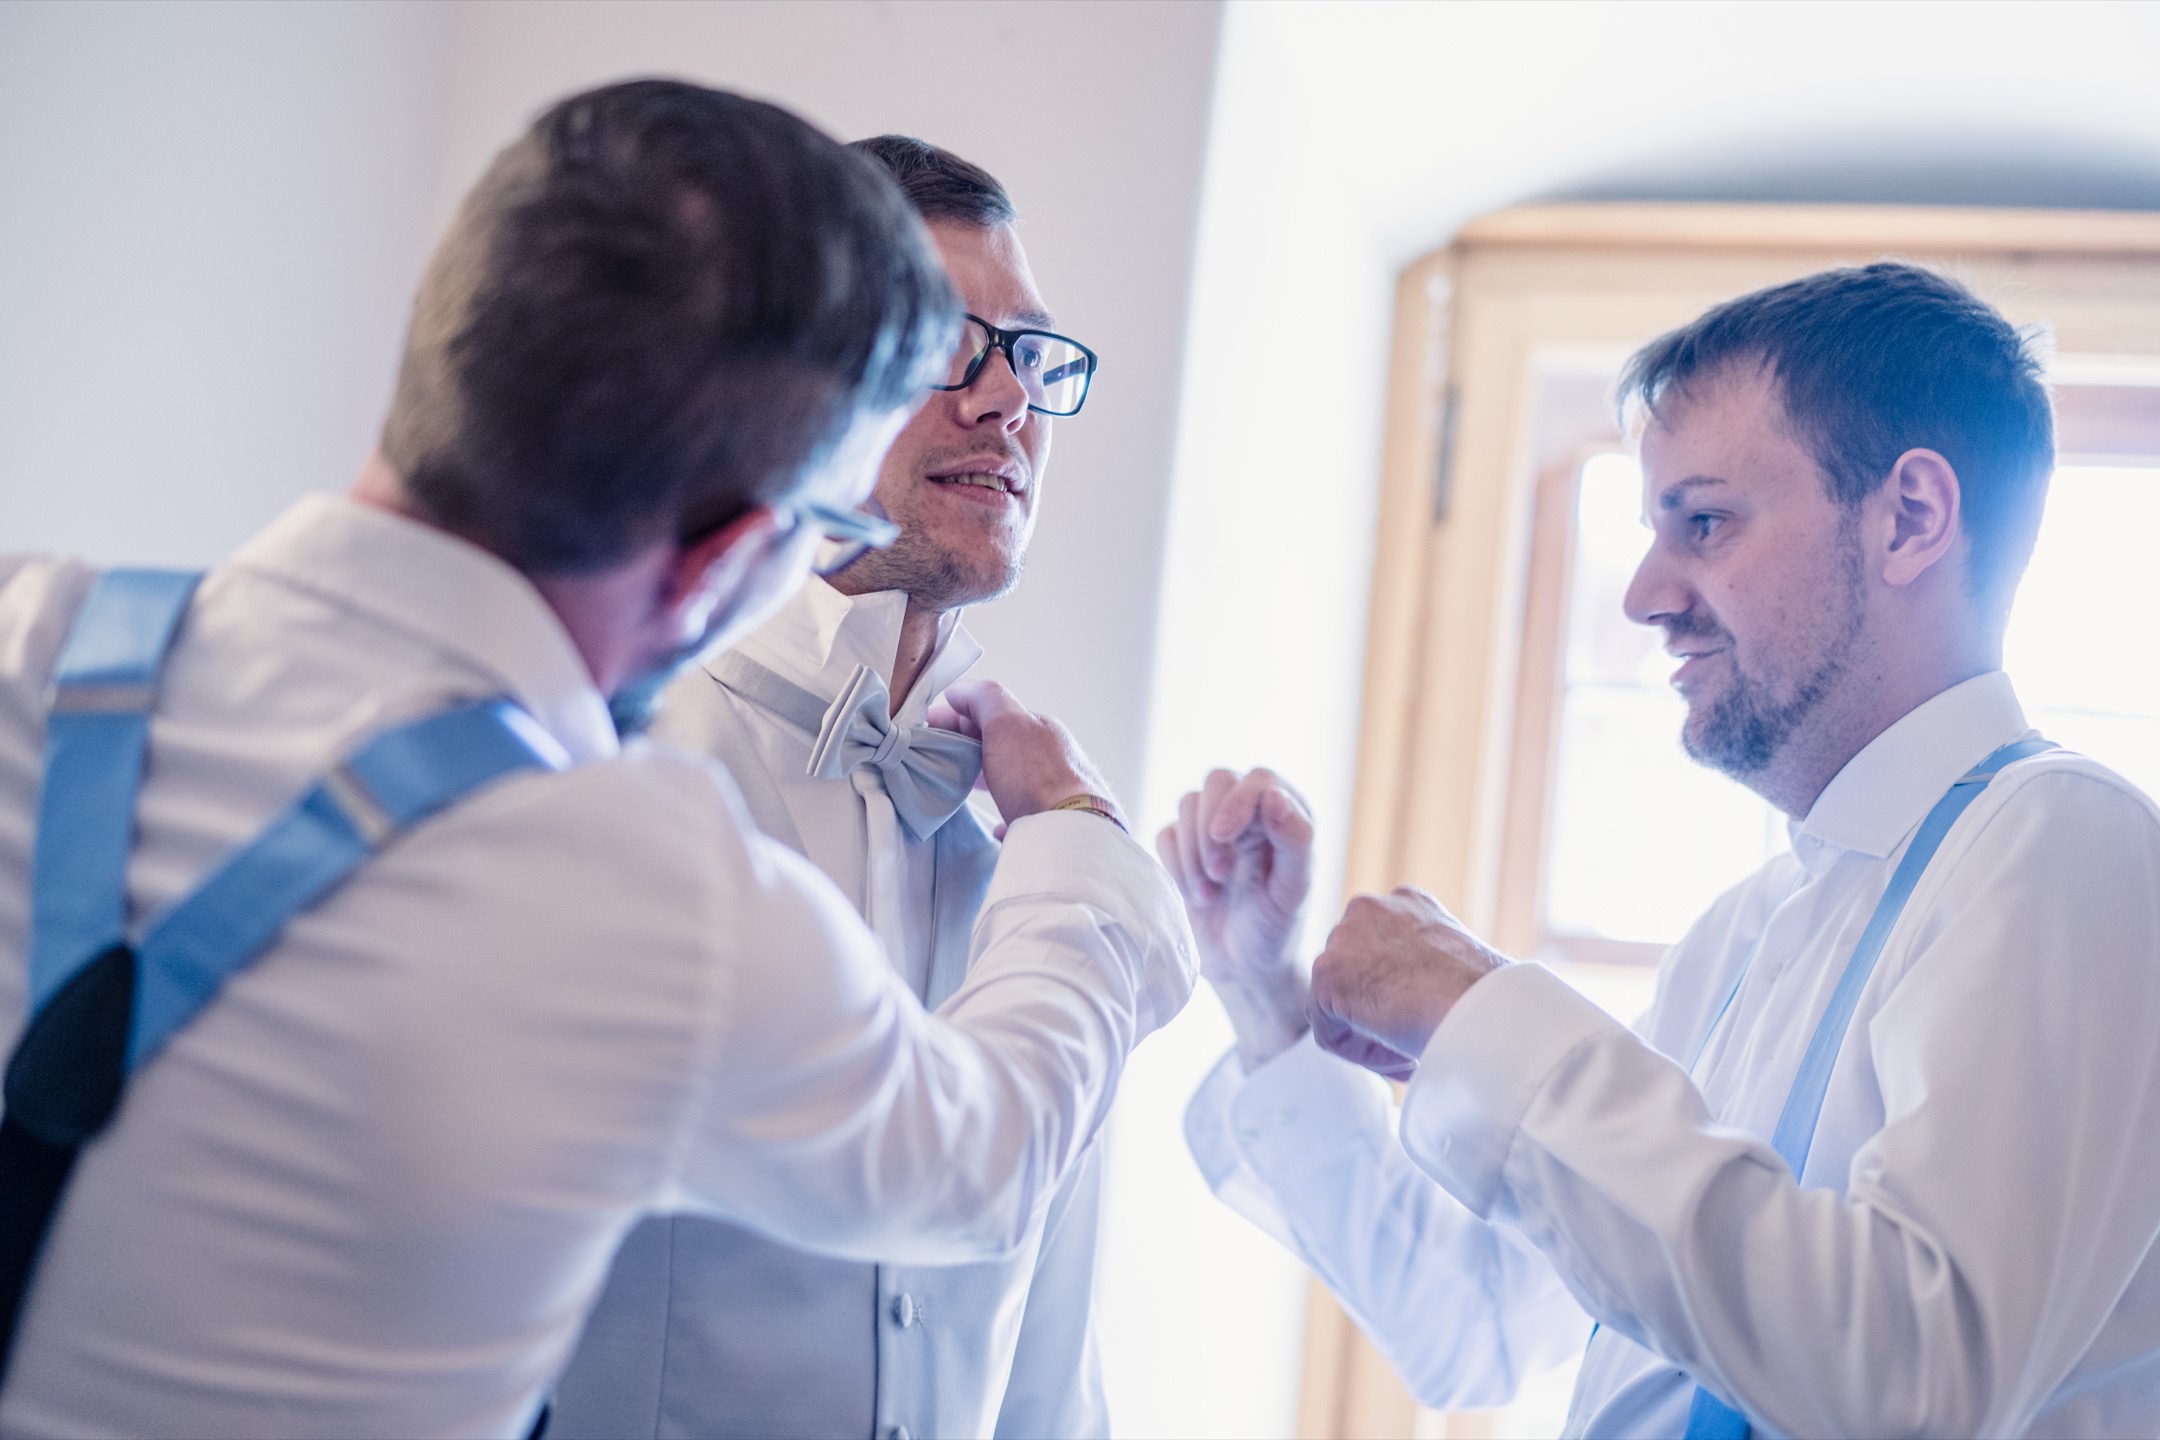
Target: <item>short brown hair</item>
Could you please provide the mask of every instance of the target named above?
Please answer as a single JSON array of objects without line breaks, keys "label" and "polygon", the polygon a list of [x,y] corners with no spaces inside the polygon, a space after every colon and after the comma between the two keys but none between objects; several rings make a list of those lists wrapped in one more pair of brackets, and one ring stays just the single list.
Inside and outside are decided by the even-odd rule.
[{"label": "short brown hair", "polygon": [[433,260],[419,295],[382,444],[385,457],[429,516],[532,574],[604,569],[658,539],[689,539],[790,491],[863,411],[912,404],[950,350],[959,308],[920,222],[883,172],[781,108],[689,83],[645,79],[592,90],[555,104],[499,156],[469,196]]},{"label": "short brown hair", "polygon": [[945,149],[913,137],[889,134],[851,142],[849,148],[879,163],[926,222],[955,221],[982,229],[1017,220],[1016,208],[1002,184],[987,171]]},{"label": "short brown hair", "polygon": [[1900,455],[1913,448],[1933,449],[1948,460],[1961,482],[1962,525],[1970,541],[1970,590],[1998,616],[2004,615],[2034,548],[2054,461],[2053,417],[2036,342],[1956,281],[1919,265],[1887,261],[1823,272],[1735,298],[1649,344],[1631,359],[1621,383],[1622,400],[1654,411],[1665,397],[1737,364],[1761,365],[1773,376],[1792,430],[1818,464],[1832,499],[1850,510],[1881,488]]}]

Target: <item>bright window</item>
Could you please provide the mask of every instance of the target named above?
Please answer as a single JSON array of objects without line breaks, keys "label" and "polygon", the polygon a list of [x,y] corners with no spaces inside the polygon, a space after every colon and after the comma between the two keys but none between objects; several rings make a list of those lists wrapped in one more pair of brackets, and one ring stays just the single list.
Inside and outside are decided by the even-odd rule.
[{"label": "bright window", "polygon": [[2160,795],[2160,648],[2151,631],[2160,614],[2160,568],[2152,557],[2153,537],[2160,532],[2160,465],[2064,465],[2054,478],[2039,543],[2017,600],[2006,640],[2005,661],[2033,725],[2048,737],[2104,762],[2151,795]]}]

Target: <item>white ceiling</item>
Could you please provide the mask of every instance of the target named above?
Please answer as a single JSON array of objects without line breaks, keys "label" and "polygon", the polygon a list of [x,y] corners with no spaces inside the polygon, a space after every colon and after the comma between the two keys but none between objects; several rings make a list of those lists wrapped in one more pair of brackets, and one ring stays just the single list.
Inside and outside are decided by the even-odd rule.
[{"label": "white ceiling", "polygon": [[1635,3],[1360,0],[1356,3],[1260,0],[1231,7],[1236,40],[1267,56],[1288,105],[1340,147],[1339,183],[1387,257],[1398,262],[1442,240],[1468,217],[1537,197],[1804,199],[2160,208],[2160,5],[2144,0],[1961,0],[1804,0],[1645,0]]}]

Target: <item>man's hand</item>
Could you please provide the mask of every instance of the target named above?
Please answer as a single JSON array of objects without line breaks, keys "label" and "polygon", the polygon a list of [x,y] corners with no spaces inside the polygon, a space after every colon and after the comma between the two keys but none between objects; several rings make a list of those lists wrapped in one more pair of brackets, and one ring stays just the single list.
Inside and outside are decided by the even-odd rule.
[{"label": "man's hand", "polygon": [[928,717],[932,725],[952,729],[978,740],[983,746],[983,780],[1006,823],[1042,812],[1079,795],[1096,795],[1116,805],[1104,782],[1063,725],[1051,717],[1032,712],[995,681],[957,682],[945,692],[943,703]]},{"label": "man's hand", "polygon": [[1476,939],[1433,896],[1412,887],[1399,887],[1386,896],[1362,895],[1353,899],[1314,966],[1310,1005],[1313,1034],[1322,1048],[1395,1080],[1409,1077],[1438,1026],[1473,983],[1509,962]]},{"label": "man's hand", "polygon": [[1233,1021],[1241,1060],[1249,1072],[1292,1044],[1306,1031],[1306,980],[1295,952],[1309,890],[1314,827],[1309,807],[1292,787],[1268,770],[1258,768],[1241,777],[1228,770],[1212,771],[1201,790],[1183,797],[1178,820],[1158,836],[1158,853],[1183,894],[1198,946],[1201,971],[1217,991]]}]

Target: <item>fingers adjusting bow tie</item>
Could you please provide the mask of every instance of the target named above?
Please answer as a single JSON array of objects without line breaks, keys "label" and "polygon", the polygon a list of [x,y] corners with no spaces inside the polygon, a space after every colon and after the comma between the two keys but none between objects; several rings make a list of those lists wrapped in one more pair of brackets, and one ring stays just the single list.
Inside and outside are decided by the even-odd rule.
[{"label": "fingers adjusting bow tie", "polygon": [[859,665],[837,699],[826,707],[814,694],[761,665],[732,653],[720,657],[713,670],[728,686],[816,736],[805,773],[818,778],[842,779],[865,767],[876,770],[898,818],[915,841],[926,841],[964,804],[981,770],[981,745],[964,735],[926,725],[901,725],[893,722],[887,685],[873,669]]}]

